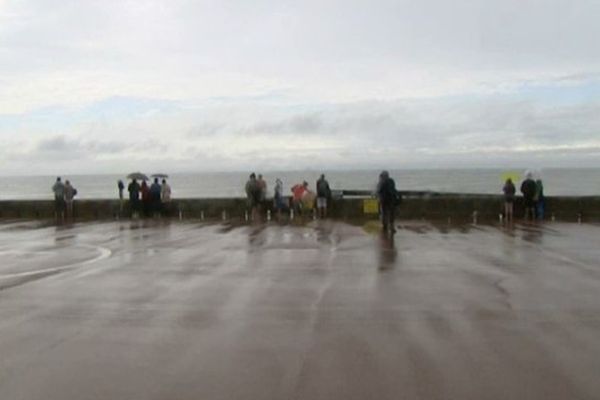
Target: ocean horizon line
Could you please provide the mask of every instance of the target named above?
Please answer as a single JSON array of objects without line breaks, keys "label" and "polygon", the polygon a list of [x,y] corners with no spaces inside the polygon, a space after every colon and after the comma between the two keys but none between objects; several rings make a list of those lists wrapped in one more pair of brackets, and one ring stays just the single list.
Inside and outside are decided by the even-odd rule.
[{"label": "ocean horizon line", "polygon": [[278,173],[330,173],[375,172],[384,170],[393,171],[468,171],[472,172],[477,171],[506,171],[515,172],[536,171],[550,171],[581,170],[585,171],[594,170],[600,170],[600,166],[596,167],[585,166],[569,167],[531,167],[518,166],[514,167],[418,167],[374,168],[376,167],[347,169],[337,168],[327,168],[319,169],[315,168],[293,169],[262,169],[232,170],[196,170],[192,171],[146,170],[141,169],[129,171],[125,173],[121,172],[99,172],[71,173],[67,172],[36,174],[0,174],[0,178],[39,177],[46,177],[71,176],[75,177],[88,176],[121,176],[125,177],[129,174],[135,172],[140,172],[150,175],[154,173],[165,173],[169,175],[199,175],[206,174],[210,175],[217,174],[241,174],[246,175],[253,172],[265,174]]}]

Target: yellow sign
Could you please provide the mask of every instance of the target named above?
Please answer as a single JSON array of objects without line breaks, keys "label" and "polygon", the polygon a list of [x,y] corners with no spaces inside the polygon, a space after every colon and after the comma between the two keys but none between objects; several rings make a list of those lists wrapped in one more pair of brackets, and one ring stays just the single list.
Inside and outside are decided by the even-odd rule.
[{"label": "yellow sign", "polygon": [[379,212],[379,203],[377,199],[367,199],[363,200],[363,210],[364,214],[378,214]]}]

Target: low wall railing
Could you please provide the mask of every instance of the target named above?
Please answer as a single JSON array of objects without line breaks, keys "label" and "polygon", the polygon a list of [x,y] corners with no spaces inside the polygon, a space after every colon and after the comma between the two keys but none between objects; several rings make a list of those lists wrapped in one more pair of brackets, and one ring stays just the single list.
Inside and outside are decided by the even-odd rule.
[{"label": "low wall railing", "polygon": [[[469,222],[475,218],[480,221],[489,220],[498,220],[503,211],[503,197],[499,195],[487,195],[452,193],[441,193],[422,191],[402,191],[403,199],[397,210],[397,218],[402,219],[420,219],[464,221]],[[245,198],[219,198],[203,199],[191,198],[189,199],[174,199],[168,207],[168,216],[172,218],[191,219],[246,219],[248,214],[248,206]],[[600,221],[600,196],[565,197],[554,196],[546,198],[546,219],[569,221]],[[371,191],[342,191],[341,196],[335,194],[328,207],[328,215],[333,218],[344,219],[377,218],[377,208],[373,214],[373,197]],[[74,207],[74,218],[80,220],[128,218],[131,213],[128,200],[122,203],[118,200],[85,200],[75,200]],[[54,202],[50,200],[9,200],[0,202],[0,219],[50,219],[55,217]],[[272,200],[267,200],[261,209],[265,217],[269,214],[275,217]],[[519,218],[523,213],[522,198],[517,197],[515,204],[515,217]],[[312,211],[305,213],[304,218],[311,218]],[[283,213],[289,218],[289,210]],[[368,208],[367,202],[372,202]]]}]

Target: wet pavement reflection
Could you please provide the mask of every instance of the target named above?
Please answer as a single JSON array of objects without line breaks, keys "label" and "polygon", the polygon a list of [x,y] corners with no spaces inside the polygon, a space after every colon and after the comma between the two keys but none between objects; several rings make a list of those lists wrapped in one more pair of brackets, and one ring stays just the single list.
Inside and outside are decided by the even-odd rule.
[{"label": "wet pavement reflection", "polygon": [[37,223],[0,224],[0,388],[0,399],[62,399],[345,399],[593,399],[600,393],[600,384],[596,376],[600,366],[600,248],[597,244],[600,226],[558,223],[546,224],[482,225],[401,221],[395,235],[383,234],[377,222],[306,221],[302,224],[171,222],[155,220],[63,225],[59,227]]}]

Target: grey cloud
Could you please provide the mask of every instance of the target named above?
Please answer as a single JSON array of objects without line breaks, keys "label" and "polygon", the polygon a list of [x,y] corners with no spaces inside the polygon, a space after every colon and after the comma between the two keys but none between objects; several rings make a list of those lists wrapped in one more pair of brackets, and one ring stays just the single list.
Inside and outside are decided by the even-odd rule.
[{"label": "grey cloud", "polygon": [[306,114],[297,114],[287,118],[276,120],[272,120],[262,121],[251,126],[245,130],[245,133],[252,134],[304,134],[309,135],[322,133],[323,128],[325,128],[322,116],[318,113],[308,113]]},{"label": "grey cloud", "polygon": [[[501,160],[510,158],[510,154],[520,154],[524,152],[550,160],[553,154],[570,154],[574,157],[585,152],[593,152],[600,130],[600,102],[583,105],[548,106],[532,101],[514,100],[500,96],[492,96],[488,98],[456,100],[440,99],[418,102],[401,101],[389,102],[365,102],[327,106],[321,111],[299,112],[288,112],[288,116],[267,118],[258,116],[271,114],[264,110],[256,115],[258,120],[248,124],[246,128],[239,128],[235,114],[230,116],[230,122],[220,121],[232,139],[243,136],[276,137],[305,138],[319,144],[319,139],[333,141],[339,144],[339,149],[332,151],[339,156],[353,154],[355,163],[365,162],[354,153],[376,152],[385,149],[383,157],[393,161],[394,156],[413,161],[427,155],[451,159],[457,154],[480,162],[485,160],[477,155],[485,153],[489,160]],[[324,150],[320,158],[330,157]]]},{"label": "grey cloud", "polygon": [[193,127],[189,129],[186,136],[190,138],[207,138],[214,137],[220,134],[226,129],[226,125],[223,123],[203,123]]},{"label": "grey cloud", "polygon": [[79,143],[70,142],[66,137],[62,136],[54,136],[54,137],[40,141],[36,147],[36,150],[42,152],[65,152],[70,151],[79,147]]},{"label": "grey cloud", "polygon": [[63,135],[58,135],[40,140],[35,147],[35,152],[39,154],[61,154],[70,157],[80,157],[87,154],[92,154],[96,155],[120,153],[127,149],[128,143],[75,139],[67,137]]}]

